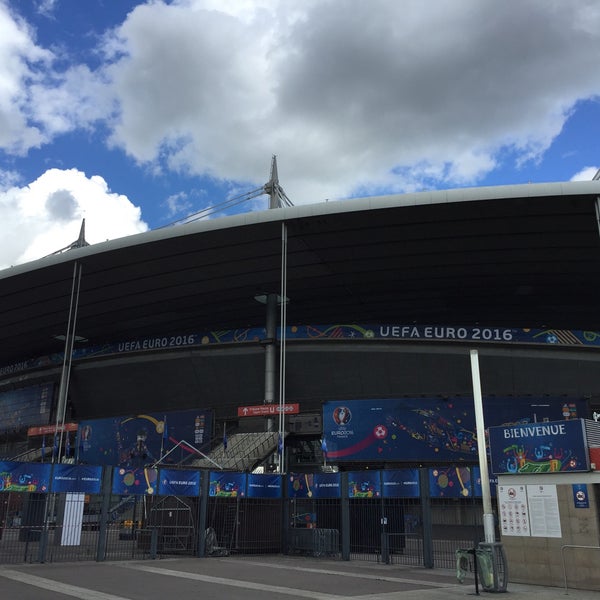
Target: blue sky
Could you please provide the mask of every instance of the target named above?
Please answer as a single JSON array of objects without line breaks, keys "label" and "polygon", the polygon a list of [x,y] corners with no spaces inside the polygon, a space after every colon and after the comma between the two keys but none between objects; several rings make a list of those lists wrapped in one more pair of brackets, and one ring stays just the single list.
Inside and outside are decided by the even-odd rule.
[{"label": "blue sky", "polygon": [[[87,239],[93,243],[159,227],[267,183],[272,155],[278,156],[280,182],[294,205],[364,196],[456,187],[590,179],[600,166],[600,6],[596,0],[523,0],[512,4],[491,0],[302,0],[17,0],[0,0],[0,234],[4,243],[0,268],[38,258],[71,243],[85,217]],[[237,207],[237,211],[267,209],[266,196]]]}]

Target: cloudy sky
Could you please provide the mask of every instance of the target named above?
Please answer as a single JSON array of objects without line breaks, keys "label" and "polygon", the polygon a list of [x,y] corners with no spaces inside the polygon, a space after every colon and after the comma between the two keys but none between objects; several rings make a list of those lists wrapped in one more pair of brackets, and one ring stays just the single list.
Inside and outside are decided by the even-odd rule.
[{"label": "cloudy sky", "polygon": [[[600,166],[600,3],[596,0],[522,0],[511,2],[488,0],[135,0],[0,0],[0,268],[38,258],[68,245],[77,238],[82,218],[86,218],[86,238],[92,243],[157,228],[266,184],[272,155],[277,155],[281,185],[295,205],[387,193],[470,186],[591,179]],[[236,211],[267,209],[267,198],[263,196],[235,207]]]}]

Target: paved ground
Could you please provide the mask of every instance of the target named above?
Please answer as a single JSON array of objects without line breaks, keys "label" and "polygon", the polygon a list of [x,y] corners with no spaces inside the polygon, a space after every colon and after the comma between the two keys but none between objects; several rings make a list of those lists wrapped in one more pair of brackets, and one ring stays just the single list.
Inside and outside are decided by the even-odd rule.
[{"label": "paved ground", "polygon": [[[273,556],[202,558],[191,558],[99,563],[93,562],[38,564],[0,567],[0,599],[5,600],[63,600],[67,598],[78,598],[84,600],[206,600],[215,599],[238,600],[265,600],[303,598],[319,600],[339,600],[343,598],[359,600],[453,600],[476,595],[472,576],[462,584],[457,583],[454,571],[369,563],[332,561],[300,557]],[[600,600],[600,591],[569,590],[567,594],[564,588],[552,588],[509,583],[506,594],[492,594],[480,590],[480,595],[490,597],[499,596],[512,600],[563,600],[569,596],[578,600]]]}]

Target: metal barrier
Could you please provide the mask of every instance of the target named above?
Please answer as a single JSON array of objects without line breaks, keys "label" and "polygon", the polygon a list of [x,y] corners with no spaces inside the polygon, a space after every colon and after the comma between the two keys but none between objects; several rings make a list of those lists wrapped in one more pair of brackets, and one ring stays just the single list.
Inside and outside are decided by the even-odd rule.
[{"label": "metal barrier", "polygon": [[575,549],[596,550],[600,550],[600,546],[596,546],[574,545],[568,544],[561,546],[561,553],[563,572],[564,581],[565,593],[568,593],[567,575],[565,563],[565,558],[564,551],[567,549]]}]

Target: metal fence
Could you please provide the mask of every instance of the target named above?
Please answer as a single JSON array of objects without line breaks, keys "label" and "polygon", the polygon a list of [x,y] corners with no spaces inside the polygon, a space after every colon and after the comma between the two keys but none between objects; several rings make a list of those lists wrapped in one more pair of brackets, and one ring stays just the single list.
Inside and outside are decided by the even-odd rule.
[{"label": "metal fence", "polygon": [[351,498],[343,492],[339,498],[288,498],[284,490],[283,498],[212,497],[205,484],[202,495],[195,497],[103,494],[2,492],[0,496],[0,564],[61,561],[150,559],[163,556],[184,555],[222,556],[232,554],[280,553],[418,566],[454,568],[456,548],[475,546],[483,537],[481,500],[476,498],[430,498],[427,493],[418,498],[389,498],[385,497]]}]

